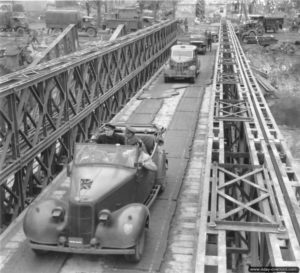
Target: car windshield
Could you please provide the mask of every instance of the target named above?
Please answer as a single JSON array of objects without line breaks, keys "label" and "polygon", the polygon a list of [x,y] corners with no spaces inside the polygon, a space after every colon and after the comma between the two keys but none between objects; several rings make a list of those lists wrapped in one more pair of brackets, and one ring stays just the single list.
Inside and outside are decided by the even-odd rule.
[{"label": "car windshield", "polygon": [[172,50],[172,52],[171,56],[174,57],[187,57],[192,58],[193,56],[193,51],[179,50]]},{"label": "car windshield", "polygon": [[137,154],[137,146],[117,145],[100,144],[88,143],[83,143],[81,144],[76,144],[75,149],[74,159],[74,164],[77,165],[98,164],[122,166],[129,167],[133,168],[136,160]]}]

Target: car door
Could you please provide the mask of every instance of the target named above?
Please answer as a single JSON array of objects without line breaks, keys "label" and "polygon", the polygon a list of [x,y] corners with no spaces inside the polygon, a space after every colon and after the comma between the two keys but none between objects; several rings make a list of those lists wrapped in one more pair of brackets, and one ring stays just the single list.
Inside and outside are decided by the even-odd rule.
[{"label": "car door", "polygon": [[154,185],[155,181],[155,174],[157,174],[153,171],[151,171],[141,166],[138,166],[137,168],[136,181],[136,202],[143,203],[145,202],[151,191]]}]

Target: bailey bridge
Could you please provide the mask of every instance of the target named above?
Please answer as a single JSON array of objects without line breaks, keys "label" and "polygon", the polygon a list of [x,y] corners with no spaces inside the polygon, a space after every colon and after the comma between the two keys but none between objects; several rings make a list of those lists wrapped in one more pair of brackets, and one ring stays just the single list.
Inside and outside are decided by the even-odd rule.
[{"label": "bailey bridge", "polygon": [[[269,270],[280,267],[283,272],[298,272],[300,265],[300,182],[293,166],[292,157],[274,120],[233,28],[229,21],[222,21],[219,36],[219,42],[210,56],[213,69],[211,82],[203,84],[200,79],[194,84],[178,87],[181,100],[189,101],[190,105],[181,105],[179,99],[177,109],[184,106],[186,111],[176,112],[167,130],[166,143],[172,143],[168,151],[175,166],[184,166],[182,174],[175,177],[175,169],[168,169],[168,179],[181,177],[180,183],[171,192],[177,191],[178,195],[160,200],[166,204],[164,214],[156,224],[164,227],[153,240],[160,241],[154,245],[148,263],[142,260],[139,265],[118,266],[124,261],[98,260],[103,272],[185,272],[247,272],[260,269]],[[22,245],[14,236],[22,236],[22,218],[27,207],[43,191],[51,191],[51,187],[61,179],[65,162],[72,160],[74,143],[87,141],[91,135],[100,125],[113,119],[139,94],[142,87],[144,92],[150,92],[153,79],[159,78],[161,69],[169,57],[170,47],[177,42],[177,21],[166,21],[103,44],[75,52],[16,72],[0,78],[1,124],[0,180],[1,186],[1,225],[11,222],[1,236],[2,257],[1,268],[4,272],[18,272],[17,257]],[[94,268],[96,262],[88,258],[84,260],[85,270],[75,268],[67,269],[69,256],[50,256],[51,262],[30,257],[22,261],[23,272],[43,267],[43,272],[99,272],[88,268]],[[180,205],[193,216],[188,217],[186,226],[189,230],[181,238],[182,230],[172,237],[171,224],[181,226],[186,217],[176,217]],[[175,149],[180,148],[175,140],[178,135],[184,140],[187,135],[192,138],[182,155],[177,157]],[[138,118],[156,121],[154,117],[162,106],[155,100],[148,100],[147,108],[158,109],[151,114],[151,119],[141,112]],[[195,106],[192,101],[198,102],[192,116],[186,115],[181,129],[172,128],[181,114],[189,112]],[[188,189],[188,200],[180,196],[180,190]],[[53,262],[62,264],[54,269]],[[50,268],[40,266],[44,262]],[[186,155],[188,150],[190,155],[188,161]],[[160,207],[153,212],[159,214]],[[170,219],[165,224],[164,217]],[[30,270],[26,263],[32,264]],[[201,60],[203,67],[206,59]]]}]

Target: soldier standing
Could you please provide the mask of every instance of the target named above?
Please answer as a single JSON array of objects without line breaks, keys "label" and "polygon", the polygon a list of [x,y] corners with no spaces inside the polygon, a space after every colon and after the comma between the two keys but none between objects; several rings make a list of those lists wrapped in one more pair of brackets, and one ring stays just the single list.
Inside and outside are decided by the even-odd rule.
[{"label": "soldier standing", "polygon": [[188,32],[188,22],[187,18],[185,18],[184,23],[185,28],[185,32]]},{"label": "soldier standing", "polygon": [[208,48],[211,52],[212,46],[212,36],[210,30],[207,34],[207,40]]}]

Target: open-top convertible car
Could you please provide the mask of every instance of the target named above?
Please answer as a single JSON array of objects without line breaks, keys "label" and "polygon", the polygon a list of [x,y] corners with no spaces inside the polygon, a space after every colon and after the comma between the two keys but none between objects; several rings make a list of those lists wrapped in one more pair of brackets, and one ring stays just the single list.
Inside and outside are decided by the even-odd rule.
[{"label": "open-top convertible car", "polygon": [[[69,183],[61,182],[61,188],[56,188],[55,192],[60,192],[67,187],[66,194],[52,194],[41,200],[34,201],[30,206],[24,218],[24,231],[29,241],[31,248],[38,254],[48,251],[52,251],[91,254],[124,254],[129,261],[140,261],[143,252],[145,236],[145,231],[149,226],[149,208],[159,193],[164,187],[167,164],[166,154],[163,148],[162,130],[153,125],[134,126],[137,136],[142,139],[151,158],[157,167],[156,171],[145,169],[140,161],[140,154],[146,152],[136,145],[84,143],[76,144],[73,162],[67,169]],[[117,131],[122,132],[126,126],[117,126]]]}]

